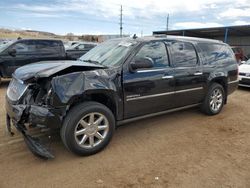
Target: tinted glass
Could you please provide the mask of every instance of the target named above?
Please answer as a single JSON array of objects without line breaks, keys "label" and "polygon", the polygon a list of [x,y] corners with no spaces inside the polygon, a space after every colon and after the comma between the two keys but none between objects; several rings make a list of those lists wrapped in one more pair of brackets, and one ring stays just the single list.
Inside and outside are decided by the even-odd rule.
[{"label": "tinted glass", "polygon": [[38,53],[60,53],[61,51],[61,45],[56,41],[48,41],[44,40],[46,41],[38,41],[34,42],[36,43],[36,48]]},{"label": "tinted glass", "polygon": [[151,42],[149,43],[144,45],[136,55],[134,58],[134,62],[135,61],[145,58],[149,58],[152,59],[155,68],[159,68],[169,66],[168,58],[166,48],[164,43],[160,42]]},{"label": "tinted glass", "polygon": [[173,59],[174,63],[176,67],[192,67],[196,66],[198,62],[196,52],[194,47],[192,44],[184,42],[172,42],[170,46]]},{"label": "tinted glass", "polygon": [[82,44],[81,44],[76,47],[80,50],[82,50],[86,47]]},{"label": "tinted glass", "polygon": [[123,62],[123,58],[128,54],[130,50],[134,48],[134,46],[138,43],[135,41],[130,41],[122,39],[115,39],[113,40],[109,40],[105,42],[102,43],[89,51],[84,55],[80,58],[80,60],[85,61],[95,61],[103,65],[108,66],[116,66]]},{"label": "tinted glass", "polygon": [[31,41],[22,41],[24,42],[19,42],[13,45],[12,49],[15,49],[17,53],[17,54],[30,52],[34,52],[36,51],[36,47],[34,43]]},{"label": "tinted glass", "polygon": [[96,46],[97,45],[91,44],[85,44],[85,48],[90,49]]},{"label": "tinted glass", "polygon": [[234,58],[234,55],[231,49],[225,45],[221,44],[210,44],[203,43],[199,44],[200,49],[201,48],[203,56],[205,60],[206,61],[202,64],[207,65],[205,64],[211,65],[215,63],[220,60],[225,60],[229,58],[231,59]]}]

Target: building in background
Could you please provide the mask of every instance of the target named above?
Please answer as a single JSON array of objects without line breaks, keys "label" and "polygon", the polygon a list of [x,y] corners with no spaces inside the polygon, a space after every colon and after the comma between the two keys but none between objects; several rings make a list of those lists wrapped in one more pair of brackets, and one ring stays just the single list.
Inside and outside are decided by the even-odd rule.
[{"label": "building in background", "polygon": [[162,34],[173,35],[186,36],[195,37],[206,38],[215,39],[223,41],[227,43],[235,48],[241,48],[243,51],[244,55],[250,58],[250,25],[241,25],[243,26],[238,26],[218,27],[211,28],[193,29],[172,30],[166,31],[155,31],[154,30],[153,35]]}]

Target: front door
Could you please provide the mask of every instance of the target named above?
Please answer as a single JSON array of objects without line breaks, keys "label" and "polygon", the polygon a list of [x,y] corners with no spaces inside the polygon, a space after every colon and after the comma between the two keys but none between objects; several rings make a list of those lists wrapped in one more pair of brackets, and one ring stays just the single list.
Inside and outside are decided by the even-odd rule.
[{"label": "front door", "polygon": [[153,68],[138,69],[134,71],[130,71],[124,68],[123,75],[124,104],[124,117],[125,119],[161,111],[172,108],[172,98],[174,90],[173,77],[173,70],[170,65],[167,50],[165,45],[163,42],[153,41],[143,45],[136,55],[132,58],[131,62],[136,62],[137,59],[150,58],[153,62]]}]

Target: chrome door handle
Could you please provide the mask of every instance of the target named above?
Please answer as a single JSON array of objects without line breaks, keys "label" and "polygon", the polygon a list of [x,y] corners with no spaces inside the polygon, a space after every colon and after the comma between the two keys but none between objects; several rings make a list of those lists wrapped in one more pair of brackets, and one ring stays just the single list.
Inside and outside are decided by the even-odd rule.
[{"label": "chrome door handle", "polygon": [[168,75],[164,76],[163,75],[162,79],[170,79],[174,78],[174,76]]},{"label": "chrome door handle", "polygon": [[193,74],[196,76],[200,75],[204,75],[203,74],[202,72],[197,72]]}]

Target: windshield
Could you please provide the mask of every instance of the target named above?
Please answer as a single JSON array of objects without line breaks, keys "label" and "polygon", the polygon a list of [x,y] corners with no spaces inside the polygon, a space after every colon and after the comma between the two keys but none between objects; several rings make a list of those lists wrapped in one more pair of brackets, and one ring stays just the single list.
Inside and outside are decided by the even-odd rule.
[{"label": "windshield", "polygon": [[121,61],[133,47],[137,42],[135,41],[126,41],[121,39],[119,40],[110,40],[99,45],[88,52],[80,58],[80,60],[85,61],[91,62],[95,62],[105,66],[114,66],[118,65]]},{"label": "windshield", "polygon": [[8,48],[13,42],[11,41],[3,44],[0,44],[0,52],[1,52]]}]

